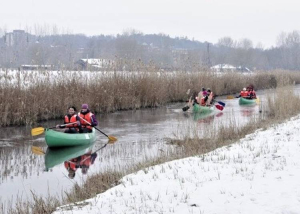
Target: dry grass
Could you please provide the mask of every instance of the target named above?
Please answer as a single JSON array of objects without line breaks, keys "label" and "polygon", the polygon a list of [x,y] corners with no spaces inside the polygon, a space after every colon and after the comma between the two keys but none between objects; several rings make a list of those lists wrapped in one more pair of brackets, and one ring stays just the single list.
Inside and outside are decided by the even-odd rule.
[{"label": "dry grass", "polygon": [[98,194],[103,192],[115,185],[119,183],[117,182],[124,176],[122,173],[116,172],[109,172],[107,173],[101,173],[101,175],[94,175],[89,177],[85,183],[81,186],[80,186],[76,183],[71,192],[67,193],[65,199],[64,198],[65,203],[74,203],[85,199],[94,197]]},{"label": "dry grass", "polygon": [[0,72],[0,109],[2,109],[2,116],[0,120],[0,126],[21,125],[31,125],[39,121],[52,119],[61,117],[66,113],[66,109],[71,105],[79,106],[83,103],[89,103],[92,110],[97,113],[105,113],[120,110],[134,109],[150,107],[155,107],[172,102],[182,101],[187,99],[186,90],[191,88],[191,91],[199,91],[201,87],[209,87],[218,95],[237,93],[246,85],[250,83],[255,85],[256,89],[269,88],[291,84],[294,82],[300,83],[300,73],[285,71],[258,72],[254,75],[245,75],[234,73],[226,73],[221,76],[207,71],[183,72],[162,72],[155,68],[144,67],[137,67],[138,72],[108,72],[104,74],[103,72],[58,72],[56,76],[50,71],[40,71],[37,73],[28,73],[24,72],[13,75],[8,72]]}]

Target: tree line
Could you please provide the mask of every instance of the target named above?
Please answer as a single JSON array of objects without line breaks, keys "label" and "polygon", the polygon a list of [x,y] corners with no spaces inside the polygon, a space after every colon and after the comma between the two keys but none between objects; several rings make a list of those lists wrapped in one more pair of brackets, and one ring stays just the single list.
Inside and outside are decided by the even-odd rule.
[{"label": "tree line", "polygon": [[80,69],[76,63],[79,59],[88,58],[92,58],[110,60],[114,65],[114,69],[133,69],[132,64],[137,62],[144,65],[153,65],[161,69],[180,70],[192,70],[201,67],[208,67],[218,64],[230,64],[236,66],[248,67],[253,70],[271,70],[275,69],[300,70],[300,31],[295,31],[278,35],[276,46],[265,49],[261,43],[254,47],[253,42],[249,39],[234,40],[230,37],[221,37],[217,43],[213,44],[206,41],[202,42],[184,37],[177,37],[173,38],[165,34],[146,34],[133,30],[129,30],[117,35],[107,35],[87,36],[83,34],[61,33],[54,29],[51,33],[36,33],[26,32],[21,39],[17,38],[10,45],[8,36],[4,30],[0,28],[0,68],[18,68],[22,65],[52,65],[54,69],[59,69],[76,70]]}]

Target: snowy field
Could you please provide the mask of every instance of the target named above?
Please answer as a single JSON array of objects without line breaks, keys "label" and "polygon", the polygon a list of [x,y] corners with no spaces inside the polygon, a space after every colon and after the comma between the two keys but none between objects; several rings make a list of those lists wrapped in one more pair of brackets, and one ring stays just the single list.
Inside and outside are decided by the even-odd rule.
[{"label": "snowy field", "polygon": [[[74,79],[79,80],[85,82],[89,82],[96,79],[112,78],[117,77],[128,78],[155,74],[158,77],[165,76],[174,77],[182,72],[174,71],[157,71],[153,72],[137,71],[56,71],[52,71],[48,70],[44,71],[33,71],[27,70],[22,71],[14,70],[0,70],[0,83],[2,87],[7,86],[17,86],[23,89],[36,85],[43,83],[49,84],[53,84]],[[229,73],[212,72],[213,76],[221,76]],[[252,75],[252,73],[238,73],[245,75]],[[194,74],[194,72],[184,72],[184,74]]]},{"label": "snowy field", "polygon": [[300,214],[300,208],[300,122],[300,115],[285,123],[272,127],[267,130],[259,130],[230,146],[223,147],[204,155],[174,161],[152,167],[127,176],[121,180],[121,184],[93,198],[77,204],[77,206],[72,206],[72,211],[68,205],[59,209],[54,213],[74,214],[99,213],[123,214],[168,213],[186,214],[184,213],[212,214]]}]

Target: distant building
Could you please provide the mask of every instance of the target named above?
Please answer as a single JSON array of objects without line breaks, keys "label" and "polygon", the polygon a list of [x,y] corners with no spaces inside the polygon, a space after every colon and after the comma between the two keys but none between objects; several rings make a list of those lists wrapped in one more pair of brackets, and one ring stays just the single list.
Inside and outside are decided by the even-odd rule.
[{"label": "distant building", "polygon": [[108,68],[113,65],[114,61],[113,60],[101,59],[97,59],[91,58],[93,59],[81,59],[74,63],[77,64],[79,69],[87,70],[91,69],[95,69]]},{"label": "distant building", "polygon": [[5,44],[8,46],[12,46],[26,44],[28,35],[27,34],[24,30],[14,30],[13,32],[7,33],[5,35]]},{"label": "distant building", "polygon": [[211,70],[218,72],[234,71],[243,72],[252,72],[249,68],[242,66],[235,67],[235,66],[228,64],[220,64],[210,67]]},{"label": "distant building", "polygon": [[50,70],[54,67],[51,65],[21,65],[20,68],[20,70]]}]

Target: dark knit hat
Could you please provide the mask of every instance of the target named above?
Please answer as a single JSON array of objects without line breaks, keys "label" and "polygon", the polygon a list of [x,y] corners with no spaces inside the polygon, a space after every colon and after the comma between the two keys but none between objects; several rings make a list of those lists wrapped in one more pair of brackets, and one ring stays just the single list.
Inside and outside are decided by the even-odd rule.
[{"label": "dark knit hat", "polygon": [[80,108],[84,109],[88,109],[88,104],[82,104],[82,107]]}]

